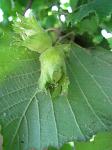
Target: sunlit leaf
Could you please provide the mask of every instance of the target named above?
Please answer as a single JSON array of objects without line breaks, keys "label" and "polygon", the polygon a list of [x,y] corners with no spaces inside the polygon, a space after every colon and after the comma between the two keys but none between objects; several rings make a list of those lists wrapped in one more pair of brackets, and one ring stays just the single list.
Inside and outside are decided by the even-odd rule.
[{"label": "sunlit leaf", "polygon": [[83,150],[81,149],[86,150],[100,150],[98,149],[105,150],[111,150],[112,148],[112,133],[107,133],[109,132],[105,133],[101,133],[96,136],[95,137],[90,143],[90,141],[86,142],[82,142],[76,143],[76,150]]}]

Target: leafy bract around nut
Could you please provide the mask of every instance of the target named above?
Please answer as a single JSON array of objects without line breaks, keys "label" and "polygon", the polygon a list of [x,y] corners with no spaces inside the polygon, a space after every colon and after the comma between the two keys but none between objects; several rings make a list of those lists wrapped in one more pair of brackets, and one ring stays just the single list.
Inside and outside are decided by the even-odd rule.
[{"label": "leafy bract around nut", "polygon": [[53,96],[54,97],[60,94],[67,93],[69,81],[66,70],[65,58],[67,53],[69,52],[70,46],[69,44],[61,44],[63,45],[58,45],[50,48],[48,49],[40,55],[41,69],[41,73],[39,81],[39,86],[40,90],[42,90],[49,89],[51,93]]},{"label": "leafy bract around nut", "polygon": [[39,90],[42,91],[50,91],[51,95],[54,97],[64,93],[67,93],[69,81],[66,70],[66,67],[65,60],[69,53],[70,45],[71,44],[60,44],[53,46],[52,45],[52,41],[50,37],[47,32],[44,31],[39,25],[36,20],[33,16],[30,16],[30,18],[25,18],[21,16],[17,16],[21,19],[20,20],[19,22],[15,22],[13,26],[14,26],[15,33],[19,36],[17,37],[16,38],[16,42],[18,42],[17,44],[28,48],[33,51],[40,53],[40,57],[39,58],[41,65],[41,72],[39,80]]},{"label": "leafy bract around nut", "polygon": [[45,32],[37,22],[35,18],[32,16],[31,16],[28,18],[23,17],[19,15],[18,18],[19,16],[19,21],[15,21],[13,25],[14,30],[18,37],[16,39],[17,45],[25,46],[26,47],[33,51],[38,51],[36,52],[41,53],[47,49],[52,46],[52,41],[50,37],[47,32]]}]

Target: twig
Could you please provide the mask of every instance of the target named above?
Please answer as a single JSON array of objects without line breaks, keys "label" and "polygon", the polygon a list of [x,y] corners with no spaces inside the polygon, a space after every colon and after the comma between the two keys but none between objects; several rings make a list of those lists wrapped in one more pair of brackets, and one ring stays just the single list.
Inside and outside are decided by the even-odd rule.
[{"label": "twig", "polygon": [[25,9],[23,15],[24,15],[26,11],[30,8],[31,8],[33,1],[34,0],[29,0]]},{"label": "twig", "polygon": [[75,35],[74,34],[73,30],[72,32],[70,32],[62,36],[56,41],[57,43],[61,41],[67,37],[71,35]]},{"label": "twig", "polygon": [[58,28],[49,28],[44,31],[51,32],[55,32],[59,30]]}]

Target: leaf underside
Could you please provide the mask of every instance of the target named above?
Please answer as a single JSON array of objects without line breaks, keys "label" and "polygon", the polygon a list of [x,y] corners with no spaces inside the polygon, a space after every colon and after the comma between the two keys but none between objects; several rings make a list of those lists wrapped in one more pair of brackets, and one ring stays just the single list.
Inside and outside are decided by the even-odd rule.
[{"label": "leaf underside", "polygon": [[[20,57],[12,62],[15,66],[11,72],[7,74],[5,78],[0,81],[0,123],[2,126],[2,133],[4,137],[4,145],[3,143],[4,150],[27,150],[33,148],[36,150],[41,150],[46,147],[50,146],[59,147],[65,142],[74,140],[77,141],[83,141],[88,139],[94,134],[98,132],[103,131],[112,130],[112,91],[111,93],[112,85],[112,55],[110,51],[104,50],[97,50],[88,51],[76,45],[73,45],[70,56],[67,62],[68,73],[70,81],[68,96],[61,96],[58,98],[52,100],[49,94],[38,92],[38,80],[40,73],[40,65],[38,61],[38,55],[34,52],[27,53],[27,51],[21,50],[25,53],[25,57]],[[0,67],[2,66],[2,62],[0,62]],[[6,65],[8,62],[6,59]],[[19,56],[23,54],[22,52]]]}]

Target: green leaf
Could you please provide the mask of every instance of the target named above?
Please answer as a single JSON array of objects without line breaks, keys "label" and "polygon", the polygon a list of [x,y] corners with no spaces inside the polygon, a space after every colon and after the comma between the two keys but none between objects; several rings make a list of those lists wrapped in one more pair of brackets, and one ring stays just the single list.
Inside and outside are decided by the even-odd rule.
[{"label": "green leaf", "polygon": [[92,17],[87,18],[82,21],[78,23],[77,22],[76,28],[77,26],[77,32],[80,34],[87,33],[91,35],[91,36],[95,35],[93,34],[96,33],[98,29],[98,25],[97,18],[94,16],[90,16]]},{"label": "green leaf", "polygon": [[[59,149],[58,150],[76,150],[74,148],[74,143],[72,142],[70,143],[65,144]],[[58,149],[51,147],[49,148],[47,149],[49,150],[56,150]]]},{"label": "green leaf", "polygon": [[87,142],[80,142],[78,143],[77,141],[76,146],[76,150],[83,150],[81,149],[86,150],[100,150],[98,149],[105,150],[111,150],[112,148],[112,133],[107,133],[109,132],[105,133],[101,133],[96,136],[94,140],[95,141]]},{"label": "green leaf", "polygon": [[[4,150],[24,150],[33,148],[36,150],[41,150],[46,147],[51,146],[56,147],[60,147],[64,143],[70,141],[80,141],[89,139],[93,135],[99,131],[112,130],[112,91],[111,93],[112,85],[112,53],[106,50],[92,51],[88,51],[80,47],[73,45],[70,57],[67,61],[68,72],[70,81],[68,96],[61,96],[53,100],[52,101],[51,96],[45,94],[38,91],[37,86],[38,81],[40,74],[40,65],[38,61],[38,55],[34,52],[27,51],[23,49],[21,50],[17,50],[20,55],[19,59],[14,59],[14,63],[16,67],[0,82],[0,123],[2,126],[2,134],[4,138]],[[0,59],[0,66],[4,65]],[[22,57],[22,51],[25,54]],[[4,50],[8,53],[7,49]],[[4,56],[4,60],[6,59]],[[8,63],[8,59],[6,62]]]},{"label": "green leaf", "polygon": [[70,0],[70,4],[73,10],[75,10],[76,7],[79,0]]},{"label": "green leaf", "polygon": [[3,138],[0,133],[0,149],[2,150],[2,148]]},{"label": "green leaf", "polygon": [[[11,1],[9,0],[10,1],[4,0],[0,0],[0,8],[2,8],[4,13],[5,13],[5,16],[10,14],[11,6]],[[6,8],[6,6],[7,6],[7,7]]]},{"label": "green leaf", "polygon": [[95,0],[93,1],[88,3],[80,6],[77,11],[76,11],[73,13],[69,15],[70,19],[70,20],[73,24],[80,21],[85,17],[89,15],[90,13],[94,12],[98,15],[100,20],[101,20],[105,17],[109,15],[111,12],[112,14],[112,4],[111,0]]},{"label": "green leaf", "polygon": [[110,48],[112,49],[112,38],[107,38],[109,39],[106,39],[108,43]]},{"label": "green leaf", "polygon": [[45,0],[37,1],[35,0],[32,5],[33,10],[37,12],[41,12],[40,11],[49,7],[49,5],[53,5],[47,1],[47,3]]}]

